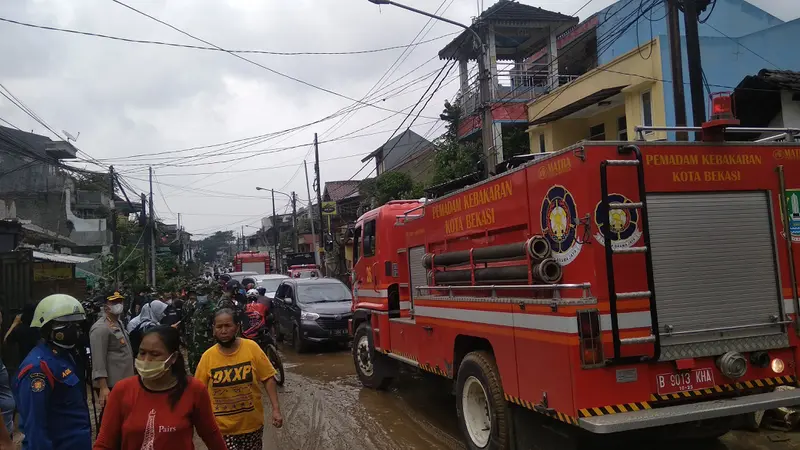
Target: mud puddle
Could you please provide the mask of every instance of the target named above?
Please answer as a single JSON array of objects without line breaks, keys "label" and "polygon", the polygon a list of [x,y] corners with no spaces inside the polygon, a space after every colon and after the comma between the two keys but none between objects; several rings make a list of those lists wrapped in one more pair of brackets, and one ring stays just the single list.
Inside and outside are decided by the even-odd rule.
[{"label": "mud puddle", "polygon": [[355,374],[349,351],[322,351],[299,355],[283,347],[281,351],[286,363],[287,380],[280,397],[286,425],[282,430],[268,429],[265,433],[265,449],[421,449],[454,449],[463,448],[459,440],[454,414],[447,413],[454,411],[453,399],[445,390],[433,390],[428,383],[414,383],[413,375],[403,374],[389,391],[379,391],[363,388]]},{"label": "mud puddle", "polygon": [[[267,424],[264,437],[264,450],[314,450],[318,449],[349,450],[374,449],[382,450],[407,449],[463,449],[455,411],[455,398],[451,393],[450,383],[437,376],[407,372],[396,379],[388,391],[377,391],[362,387],[355,373],[350,352],[346,350],[316,349],[310,353],[298,355],[284,345],[280,347],[286,373],[286,382],[279,395],[286,425],[278,431]],[[733,431],[717,441],[695,442],[646,442],[631,446],[621,442],[612,447],[620,450],[635,448],[698,450],[769,450],[800,449],[800,435],[793,433]],[[580,449],[607,449],[607,445],[594,445],[590,442]],[[562,450],[561,446],[547,447],[539,446],[540,450]],[[265,395],[265,411],[269,417],[269,403]],[[197,449],[205,449],[201,442],[197,441]]]}]

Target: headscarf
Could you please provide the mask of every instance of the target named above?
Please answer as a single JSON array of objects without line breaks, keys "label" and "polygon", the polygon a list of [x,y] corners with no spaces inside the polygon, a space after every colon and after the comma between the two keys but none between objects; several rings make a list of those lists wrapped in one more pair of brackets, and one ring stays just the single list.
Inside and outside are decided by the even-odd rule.
[{"label": "headscarf", "polygon": [[165,311],[169,305],[159,300],[154,300],[147,304],[144,305],[139,315],[130,321],[127,327],[129,333],[133,332],[138,327],[143,324],[146,324],[152,326],[158,325],[165,315]]}]

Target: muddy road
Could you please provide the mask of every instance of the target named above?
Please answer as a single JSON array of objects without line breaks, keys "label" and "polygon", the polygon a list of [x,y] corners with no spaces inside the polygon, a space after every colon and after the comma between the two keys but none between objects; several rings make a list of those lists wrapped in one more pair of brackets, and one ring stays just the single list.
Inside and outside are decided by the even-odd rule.
[{"label": "muddy road", "polygon": [[[455,397],[451,395],[448,384],[435,375],[406,373],[394,382],[390,390],[383,392],[362,388],[355,374],[350,352],[319,349],[311,353],[299,355],[281,345],[287,380],[279,395],[285,420],[284,428],[278,430],[266,425],[264,441],[264,450],[296,450],[425,449],[438,450],[467,448],[462,443],[455,414]],[[800,433],[784,433],[764,430],[759,433],[739,431],[728,434],[718,441],[659,444],[649,442],[644,447],[649,449],[712,450],[767,450],[800,449]],[[615,449],[633,448],[642,449],[643,444],[614,444]],[[563,446],[556,444],[543,444],[539,450],[562,450]],[[580,447],[588,449],[609,447],[590,443]],[[552,433],[543,427],[542,433]],[[206,449],[199,442],[197,448]],[[269,411],[268,400],[264,410]]]}]

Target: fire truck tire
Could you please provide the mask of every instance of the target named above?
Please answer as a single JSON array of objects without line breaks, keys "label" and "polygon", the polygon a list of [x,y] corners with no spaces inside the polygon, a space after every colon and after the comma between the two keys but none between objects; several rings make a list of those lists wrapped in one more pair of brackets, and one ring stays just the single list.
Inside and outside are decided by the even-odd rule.
[{"label": "fire truck tire", "polygon": [[361,323],[355,332],[352,347],[352,354],[357,374],[362,384],[367,387],[380,390],[386,389],[392,381],[393,365],[391,360],[384,355],[377,353],[374,346],[372,329],[368,323]]},{"label": "fire truck tire", "polygon": [[490,450],[505,450],[510,448],[510,414],[504,395],[500,377],[494,358],[488,351],[478,351],[467,354],[461,362],[458,372],[456,388],[457,398],[457,413],[461,430],[466,439],[467,447],[471,450],[485,449]]}]

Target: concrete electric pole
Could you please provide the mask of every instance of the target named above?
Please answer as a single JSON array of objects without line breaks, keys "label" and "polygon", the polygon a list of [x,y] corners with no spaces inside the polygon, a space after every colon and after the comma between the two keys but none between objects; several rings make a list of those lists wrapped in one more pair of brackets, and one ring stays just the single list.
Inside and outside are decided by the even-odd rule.
[{"label": "concrete electric pole", "polygon": [[142,242],[142,260],[144,272],[145,284],[151,285],[150,274],[148,262],[149,236],[147,206],[147,198],[146,194],[142,193],[140,195],[141,207],[142,209],[139,223],[145,236]]},{"label": "concrete electric pole", "polygon": [[[323,230],[322,200],[322,189],[319,166],[319,150],[317,132],[314,135],[315,170],[316,184],[316,192],[318,207],[318,216],[320,228],[319,239],[319,245],[321,249],[325,243],[323,239],[324,235]],[[327,271],[323,264],[318,267],[322,271],[323,275],[327,275]],[[319,249],[314,250],[318,253]],[[328,230],[329,234],[330,230]]]},{"label": "concrete electric pole", "polygon": [[296,195],[293,190],[291,194],[292,208],[292,227],[293,231],[292,235],[293,241],[293,248],[294,252],[298,252],[298,243],[297,220]]},{"label": "concrete electric pole", "polygon": [[153,174],[152,167],[149,167],[149,226],[150,246],[151,264],[150,262],[151,284],[151,288],[156,288],[156,232],[156,227],[154,211],[153,188]]},{"label": "concrete electric pole", "polygon": [[109,167],[110,208],[108,222],[110,228],[112,240],[111,247],[113,257],[114,285],[115,290],[119,288],[118,284],[119,280],[119,237],[117,227],[117,214],[115,200],[115,177],[114,166]]},{"label": "concrete electric pole", "polygon": [[273,218],[272,222],[274,245],[274,251],[276,262],[277,273],[282,273],[282,264],[280,254],[280,229],[278,225],[275,204],[275,194],[274,189],[271,189],[272,199]]},{"label": "concrete electric pole", "polygon": [[[683,0],[684,8],[684,17],[686,40],[688,69],[692,108],[693,122],[693,126],[700,127],[706,119],[704,87],[699,38],[698,23],[699,10],[698,9],[697,0]],[[696,139],[699,140],[701,135],[700,133],[696,133]]]},{"label": "concrete electric pole", "polygon": [[322,268],[321,267],[320,257],[318,249],[318,245],[316,241],[317,237],[315,230],[314,218],[313,215],[312,206],[313,206],[310,186],[306,161],[304,161],[304,166],[306,182],[308,202],[308,207],[307,211],[309,220],[311,225],[312,240],[316,242],[312,242],[312,250],[315,256],[315,262],[318,268]]},{"label": "concrete electric pole", "polygon": [[[680,22],[678,0],[667,0],[666,4],[667,10],[667,24],[668,38],[670,46],[670,56],[673,96],[673,100],[675,108],[675,126],[682,127],[687,125],[683,70],[681,45]],[[686,141],[688,137],[685,132],[679,132],[675,134],[677,140]]]}]

